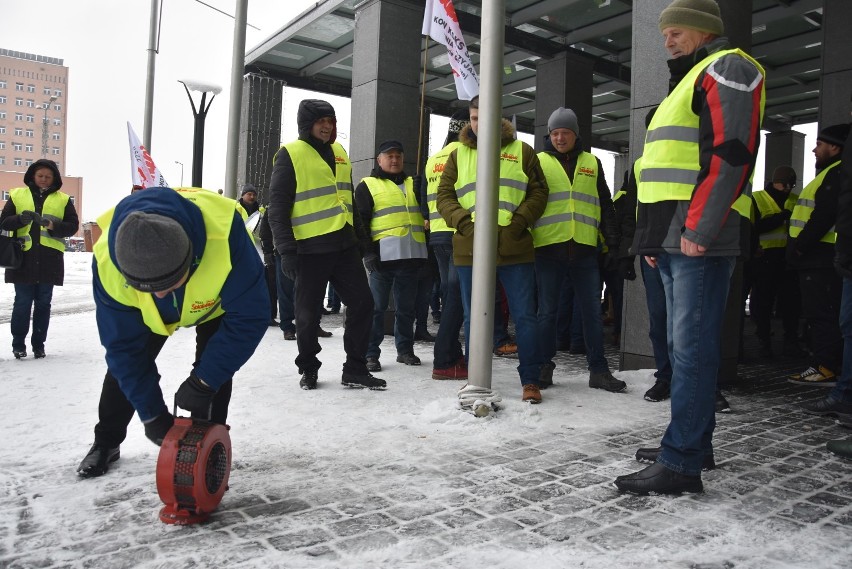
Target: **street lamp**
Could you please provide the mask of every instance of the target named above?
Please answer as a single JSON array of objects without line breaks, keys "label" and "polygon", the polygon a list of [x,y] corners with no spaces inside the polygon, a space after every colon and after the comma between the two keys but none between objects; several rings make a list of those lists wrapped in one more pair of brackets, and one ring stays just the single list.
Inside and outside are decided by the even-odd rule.
[{"label": "street lamp", "polygon": [[42,158],[47,158],[48,152],[48,121],[47,112],[50,106],[58,97],[55,95],[50,97],[48,101],[44,102],[42,106],[44,110],[43,124],[42,141]]},{"label": "street lamp", "polygon": [[182,162],[175,160],[175,164],[176,164],[180,165],[181,169],[181,178],[180,187],[183,187],[184,179],[184,165]]},{"label": "street lamp", "polygon": [[[222,88],[218,86],[210,84],[187,80],[178,80],[184,87],[191,104],[195,121],[194,126],[193,156],[192,171],[192,187],[201,187],[202,183],[203,151],[204,143],[204,131],[207,112],[215,96],[221,92]],[[198,107],[196,105],[189,91],[197,91],[202,93]],[[205,104],[208,93],[212,93],[210,101]]]}]

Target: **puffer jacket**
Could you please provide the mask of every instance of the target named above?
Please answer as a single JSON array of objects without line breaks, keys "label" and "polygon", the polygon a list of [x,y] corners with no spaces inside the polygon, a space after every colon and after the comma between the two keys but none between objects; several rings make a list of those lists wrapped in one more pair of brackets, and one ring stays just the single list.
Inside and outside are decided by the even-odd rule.
[{"label": "puffer jacket", "polygon": [[[526,196],[514,212],[509,226],[497,226],[497,266],[534,262],[535,257],[532,238],[529,228],[540,218],[547,204],[548,194],[547,184],[537,156],[533,148],[524,142],[522,150],[522,168],[528,179]],[[454,187],[458,176],[457,149],[449,155],[443,171],[437,194],[436,202],[438,211],[449,226],[457,230],[453,237],[454,264],[469,267],[473,262],[473,244],[475,231],[470,212],[460,204]],[[470,125],[466,125],[459,134],[459,142],[470,148],[477,148],[477,138]],[[515,141],[515,129],[508,120],[502,119],[501,148]]]},{"label": "puffer jacket", "polygon": [[[23,264],[17,269],[6,269],[4,282],[20,284],[51,284],[60,287],[64,282],[64,253],[50,247],[41,246],[41,226],[32,222],[30,230],[30,236],[32,240],[32,247],[23,253]],[[62,178],[54,161],[41,159],[33,163],[26,171],[23,182],[31,191],[36,213],[41,214],[44,202],[48,195],[59,191],[62,185]],[[65,208],[62,221],[54,221],[54,227],[50,232],[52,236],[61,239],[73,236],[79,229],[79,219],[73,203],[69,200]],[[9,198],[0,214],[0,230],[15,231],[27,225],[20,220],[19,212],[13,201]],[[35,170],[46,166],[53,171],[54,181],[50,188],[42,193],[34,181]]]}]

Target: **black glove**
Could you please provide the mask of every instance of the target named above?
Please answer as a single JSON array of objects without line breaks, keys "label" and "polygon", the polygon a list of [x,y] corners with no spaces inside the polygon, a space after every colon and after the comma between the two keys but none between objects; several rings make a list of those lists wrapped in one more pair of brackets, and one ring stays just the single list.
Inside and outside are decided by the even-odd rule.
[{"label": "black glove", "polygon": [[50,223],[51,220],[47,218],[36,213],[34,217],[34,222],[43,227],[47,227]]},{"label": "black glove", "polygon": [[199,416],[205,418],[209,418],[211,413],[212,404],[216,391],[203,383],[196,375],[194,370],[187,379],[180,386],[175,396],[175,403],[181,408],[191,412],[195,416]]},{"label": "black glove", "polygon": [[369,253],[363,257],[363,262],[364,266],[368,273],[371,273],[375,271],[379,271],[381,268],[381,264],[378,256],[374,253]]},{"label": "black glove", "polygon": [[631,257],[624,257],[618,260],[618,272],[622,279],[627,280],[635,280],[636,276],[634,265],[634,257],[630,256]]},{"label": "black glove", "polygon": [[19,219],[23,226],[31,223],[35,219],[38,214],[33,211],[25,210],[18,215]]},{"label": "black glove", "polygon": [[281,256],[281,266],[282,272],[286,277],[295,282],[297,274],[298,262],[298,256],[293,254],[289,254]]},{"label": "black glove", "polygon": [[174,424],[174,417],[168,412],[158,416],[154,419],[144,423],[144,428],[146,437],[158,446],[162,445],[163,440],[168,432]]},{"label": "black glove", "polygon": [[464,236],[471,236],[474,232],[474,222],[469,219],[470,218],[466,218],[459,222],[457,228],[457,232]]}]

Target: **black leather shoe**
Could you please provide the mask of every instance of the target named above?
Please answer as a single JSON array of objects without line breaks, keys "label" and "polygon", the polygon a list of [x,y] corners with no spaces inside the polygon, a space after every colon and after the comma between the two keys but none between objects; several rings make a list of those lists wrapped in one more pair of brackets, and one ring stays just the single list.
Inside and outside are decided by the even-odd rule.
[{"label": "black leather shoe", "polygon": [[670,382],[664,380],[658,379],[652,387],[645,392],[644,399],[651,402],[660,402],[670,398]]},{"label": "black leather shoe", "polygon": [[320,327],[318,327],[317,335],[318,337],[327,338],[332,336],[332,332],[331,332],[324,330]]},{"label": "black leather shoe", "polygon": [[813,415],[831,415],[836,416],[846,414],[852,414],[852,403],[846,403],[830,397],[825,398],[809,403],[803,404],[802,408],[804,412]]},{"label": "black leather shoe", "polygon": [[729,403],[720,390],[717,390],[715,394],[715,413],[731,413],[731,408]]},{"label": "black leather shoe", "polygon": [[13,354],[16,359],[23,359],[27,357],[27,353],[26,350],[13,350]]},{"label": "black leather shoe", "polygon": [[[638,462],[647,463],[655,463],[662,450],[662,447],[656,447],[654,448],[641,448],[637,450],[635,457]],[[713,453],[709,455],[705,455],[702,466],[702,471],[714,470],[716,466]]]},{"label": "black leather shoe", "polygon": [[616,477],[615,484],[619,491],[642,495],[653,494],[668,494],[695,493],[703,492],[703,485],[700,476],[692,476],[681,474],[667,468],[658,462],[640,471],[627,475]]},{"label": "black leather shoe", "polygon": [[33,354],[35,359],[41,359],[46,357],[46,354],[44,348],[36,349],[35,347],[33,350]]},{"label": "black leather shoe", "polygon": [[108,472],[110,463],[117,461],[120,457],[120,447],[110,448],[97,443],[94,443],[78,467],[77,474],[83,478],[89,478],[98,477]]},{"label": "black leather shoe", "polygon": [[304,390],[313,390],[317,388],[318,376],[317,370],[306,370],[302,375],[300,381],[300,388]]}]

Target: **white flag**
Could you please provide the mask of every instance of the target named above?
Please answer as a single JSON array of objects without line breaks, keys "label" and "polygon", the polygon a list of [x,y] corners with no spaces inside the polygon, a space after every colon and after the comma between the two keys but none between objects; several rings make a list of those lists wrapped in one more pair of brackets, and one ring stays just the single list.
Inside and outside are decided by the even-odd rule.
[{"label": "white flag", "polygon": [[129,140],[133,186],[137,188],[160,187],[170,187],[164,177],[155,164],[148,151],[141,142],[128,121],[127,124]]},{"label": "white flag", "polygon": [[461,31],[452,0],[427,0],[425,9],[422,34],[427,35],[447,47],[450,64],[453,72],[457,92],[459,100],[470,100],[479,94],[479,80],[475,69],[471,61],[467,47]]}]

